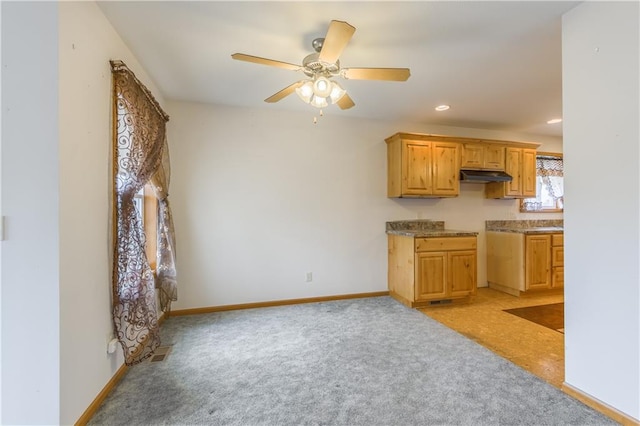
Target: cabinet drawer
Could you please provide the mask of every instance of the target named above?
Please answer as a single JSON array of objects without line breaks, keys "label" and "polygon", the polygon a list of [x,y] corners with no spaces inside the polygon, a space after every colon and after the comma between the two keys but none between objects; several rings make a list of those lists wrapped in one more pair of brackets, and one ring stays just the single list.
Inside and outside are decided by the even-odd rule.
[{"label": "cabinet drawer", "polygon": [[552,288],[563,287],[564,285],[564,268],[562,267],[554,267],[552,270]]},{"label": "cabinet drawer", "polygon": [[436,237],[432,238],[415,238],[415,252],[436,251],[459,250],[474,250],[477,246],[477,237]]},{"label": "cabinet drawer", "polygon": [[564,248],[562,247],[552,247],[552,266],[555,267],[563,266],[564,264]]},{"label": "cabinet drawer", "polygon": [[563,246],[563,234],[552,234],[552,246]]}]

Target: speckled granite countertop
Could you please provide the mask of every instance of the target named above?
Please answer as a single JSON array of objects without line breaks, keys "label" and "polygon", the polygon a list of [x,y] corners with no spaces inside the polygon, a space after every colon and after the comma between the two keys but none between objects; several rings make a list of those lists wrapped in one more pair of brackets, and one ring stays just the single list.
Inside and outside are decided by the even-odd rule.
[{"label": "speckled granite countertop", "polygon": [[420,220],[411,220],[409,221],[400,221],[386,222],[386,233],[388,234],[420,238],[429,237],[477,236],[478,232],[444,229],[444,221]]},{"label": "speckled granite countertop", "polygon": [[563,233],[563,219],[557,219],[555,220],[515,220],[493,221],[486,221],[486,231],[499,232],[505,232],[529,234]]}]

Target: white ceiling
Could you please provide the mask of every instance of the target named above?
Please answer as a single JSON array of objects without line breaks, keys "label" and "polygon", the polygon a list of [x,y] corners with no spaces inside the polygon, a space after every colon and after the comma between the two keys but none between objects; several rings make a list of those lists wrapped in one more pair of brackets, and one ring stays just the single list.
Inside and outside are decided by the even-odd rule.
[{"label": "white ceiling", "polygon": [[[548,125],[546,120],[562,116],[561,61],[561,15],[580,2],[536,1],[487,2],[483,1],[343,2],[273,2],[107,1],[98,4],[167,99],[249,107],[315,112],[314,108],[302,102],[293,94],[273,105],[262,101],[305,75],[301,72],[233,60],[230,55],[237,52],[297,64],[312,51],[311,40],[324,36],[331,19],[347,21],[357,29],[340,58],[341,67],[407,67],[412,71],[408,82],[345,80],[340,82],[357,105],[351,110],[341,110],[335,106],[325,108],[324,113],[354,117],[514,131],[532,134],[562,136],[562,124]],[[440,104],[451,104],[451,110],[437,113],[433,108]]]}]

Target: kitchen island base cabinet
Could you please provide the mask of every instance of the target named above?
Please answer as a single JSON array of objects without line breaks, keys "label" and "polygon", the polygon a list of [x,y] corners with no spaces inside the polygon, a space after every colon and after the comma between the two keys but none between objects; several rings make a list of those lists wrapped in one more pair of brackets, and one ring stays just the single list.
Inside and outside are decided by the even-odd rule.
[{"label": "kitchen island base cabinet", "polygon": [[389,254],[388,273],[388,282],[390,295],[411,308],[428,306],[447,300],[462,299],[476,294],[477,286],[477,237],[452,237],[422,238],[394,235],[388,235]]},{"label": "kitchen island base cabinet", "polygon": [[518,296],[540,290],[563,289],[563,257],[562,234],[535,234],[527,235],[522,233],[500,232],[487,232],[487,278],[489,287],[510,294]]}]

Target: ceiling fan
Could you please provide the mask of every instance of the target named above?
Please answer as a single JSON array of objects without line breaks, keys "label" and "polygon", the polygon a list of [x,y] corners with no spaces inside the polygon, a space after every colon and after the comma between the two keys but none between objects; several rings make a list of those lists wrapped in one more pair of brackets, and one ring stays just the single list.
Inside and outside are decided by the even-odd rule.
[{"label": "ceiling fan", "polygon": [[354,34],[355,28],[346,22],[332,20],[324,38],[313,39],[312,46],[316,52],[305,57],[300,65],[239,53],[231,55],[233,59],[282,68],[295,71],[302,71],[308,78],[294,83],[281,90],[268,98],[264,101],[271,103],[277,102],[294,92],[305,102],[318,108],[326,107],[329,103],[337,104],[342,110],[352,108],[355,104],[343,88],[332,78],[339,76],[346,79],[370,80],[405,81],[410,77],[410,70],[406,68],[341,68],[339,59],[340,55]]}]

